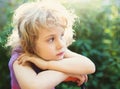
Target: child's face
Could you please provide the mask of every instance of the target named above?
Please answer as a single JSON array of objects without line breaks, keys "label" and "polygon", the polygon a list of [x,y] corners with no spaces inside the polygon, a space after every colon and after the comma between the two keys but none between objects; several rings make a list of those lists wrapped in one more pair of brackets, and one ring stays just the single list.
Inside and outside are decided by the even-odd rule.
[{"label": "child's face", "polygon": [[36,54],[42,58],[46,60],[59,60],[63,58],[65,53],[66,47],[66,43],[63,36],[64,36],[64,29],[59,27],[53,27],[55,28],[47,29],[41,29],[43,30],[39,33],[39,37],[37,41],[36,42],[36,49],[35,47],[36,51]]}]

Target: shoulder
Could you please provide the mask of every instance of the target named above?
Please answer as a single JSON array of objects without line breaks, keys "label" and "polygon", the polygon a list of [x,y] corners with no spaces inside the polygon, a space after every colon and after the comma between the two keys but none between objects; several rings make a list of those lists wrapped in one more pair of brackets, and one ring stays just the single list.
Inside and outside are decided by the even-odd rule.
[{"label": "shoulder", "polygon": [[15,62],[20,55],[22,51],[20,50],[23,50],[19,47],[16,47],[12,52],[11,57],[9,61],[9,67],[12,67],[14,62]]},{"label": "shoulder", "polygon": [[26,63],[24,66],[18,63],[18,60],[15,60],[13,64],[13,67],[14,71],[23,71],[27,69],[32,70],[32,68],[30,64],[31,63]]},{"label": "shoulder", "polygon": [[28,71],[32,71],[37,74],[40,72],[41,72],[43,71],[34,65],[35,64],[29,63],[29,62],[24,65],[19,64],[17,59],[16,61],[15,59],[15,62],[13,64],[13,70],[17,72],[21,72],[19,71],[23,72]]},{"label": "shoulder", "polygon": [[13,64],[13,68],[14,66],[25,67],[31,67],[32,68],[30,63],[26,63],[23,65],[19,64],[18,60],[16,59]]}]

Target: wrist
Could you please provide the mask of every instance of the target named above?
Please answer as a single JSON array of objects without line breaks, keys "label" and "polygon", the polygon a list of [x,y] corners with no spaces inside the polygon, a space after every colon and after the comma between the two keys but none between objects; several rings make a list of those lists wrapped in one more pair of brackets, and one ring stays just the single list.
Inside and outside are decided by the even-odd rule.
[{"label": "wrist", "polygon": [[48,68],[48,61],[44,61],[46,60],[39,58],[41,59],[38,59],[40,63],[40,65],[43,70],[47,70]]},{"label": "wrist", "polygon": [[43,59],[44,63],[44,70],[48,70],[49,68],[48,69],[49,61],[44,61]]}]

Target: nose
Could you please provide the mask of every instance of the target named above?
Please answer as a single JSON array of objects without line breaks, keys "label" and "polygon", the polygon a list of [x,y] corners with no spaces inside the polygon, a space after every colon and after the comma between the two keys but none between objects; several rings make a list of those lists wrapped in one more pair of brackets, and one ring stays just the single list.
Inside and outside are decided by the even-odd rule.
[{"label": "nose", "polygon": [[58,50],[64,48],[66,43],[65,42],[63,39],[59,39],[56,44],[56,47]]}]

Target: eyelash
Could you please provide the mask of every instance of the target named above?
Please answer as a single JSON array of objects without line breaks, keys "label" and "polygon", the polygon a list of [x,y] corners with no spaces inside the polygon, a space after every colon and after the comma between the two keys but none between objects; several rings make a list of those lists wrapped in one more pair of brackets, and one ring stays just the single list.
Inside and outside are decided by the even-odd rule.
[{"label": "eyelash", "polygon": [[[55,38],[53,37],[52,37],[47,40],[50,44],[51,43],[53,42]],[[64,34],[61,34],[60,40],[61,39],[63,39]]]},{"label": "eyelash", "polygon": [[50,43],[54,41],[54,37],[52,37],[48,39],[49,44]]}]

